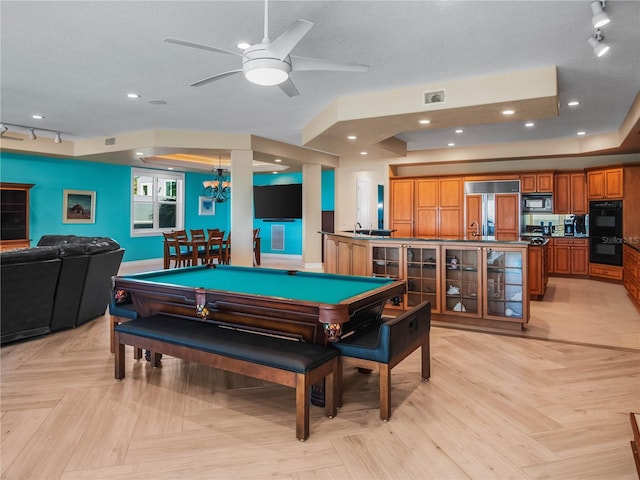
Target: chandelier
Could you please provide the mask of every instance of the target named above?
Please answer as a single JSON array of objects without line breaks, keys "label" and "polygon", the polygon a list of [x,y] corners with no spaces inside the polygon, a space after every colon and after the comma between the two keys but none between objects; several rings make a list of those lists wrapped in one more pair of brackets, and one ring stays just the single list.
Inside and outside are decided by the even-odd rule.
[{"label": "chandelier", "polygon": [[213,170],[216,174],[215,179],[203,181],[203,195],[218,203],[224,202],[230,199],[231,190],[230,192],[231,184],[227,174],[229,172],[221,167],[221,159],[219,156],[219,164],[217,169]]}]

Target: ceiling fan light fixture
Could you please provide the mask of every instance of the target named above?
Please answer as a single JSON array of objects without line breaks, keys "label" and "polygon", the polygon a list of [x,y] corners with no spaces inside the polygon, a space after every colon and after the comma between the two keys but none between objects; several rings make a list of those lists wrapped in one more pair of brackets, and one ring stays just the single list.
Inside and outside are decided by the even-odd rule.
[{"label": "ceiling fan light fixture", "polygon": [[277,59],[264,58],[262,59],[250,59],[244,63],[243,68],[246,79],[255,84],[263,86],[272,86],[280,84],[286,81],[289,77],[290,65]]}]

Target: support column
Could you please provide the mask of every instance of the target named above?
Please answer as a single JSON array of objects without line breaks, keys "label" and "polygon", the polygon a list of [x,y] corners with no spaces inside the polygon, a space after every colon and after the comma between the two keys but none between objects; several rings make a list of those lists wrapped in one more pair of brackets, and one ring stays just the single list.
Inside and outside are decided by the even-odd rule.
[{"label": "support column", "polygon": [[321,253],[322,243],[322,236],[318,233],[321,229],[322,223],[322,207],[321,203],[322,195],[322,178],[321,165],[315,164],[306,164],[302,165],[303,195],[302,261],[305,269],[322,270],[322,257]]},{"label": "support column", "polygon": [[232,237],[231,264],[237,266],[253,266],[253,166],[253,150],[231,150],[231,215],[230,222]]}]

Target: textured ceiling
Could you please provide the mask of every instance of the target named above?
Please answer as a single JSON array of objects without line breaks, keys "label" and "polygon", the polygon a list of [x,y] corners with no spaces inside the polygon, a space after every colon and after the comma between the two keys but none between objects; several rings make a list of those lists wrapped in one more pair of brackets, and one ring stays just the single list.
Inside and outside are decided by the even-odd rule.
[{"label": "textured ceiling", "polygon": [[[197,80],[241,66],[239,57],[165,44],[162,38],[171,36],[234,51],[237,41],[262,41],[264,3],[259,1],[126,1],[5,1],[0,2],[1,26],[1,122],[63,131],[63,138],[74,140],[107,137],[155,129],[247,133],[295,145],[302,145],[302,129],[337,98],[428,84],[433,84],[550,66],[558,67],[559,116],[537,120],[535,128],[524,128],[522,121],[467,125],[463,114],[455,126],[465,129],[463,134],[455,134],[452,127],[408,131],[398,134],[409,150],[446,148],[448,141],[462,146],[572,138],[580,130],[596,135],[619,130],[640,88],[640,1],[607,1],[606,10],[613,21],[602,30],[612,49],[608,55],[597,60],[586,40],[592,35],[590,1],[269,1],[269,32],[272,40],[300,17],[315,24],[291,54],[370,65],[368,73],[298,72],[291,74],[301,96],[289,98],[279,88],[254,86],[239,75],[197,88],[187,86]],[[567,107],[567,101],[577,99],[582,103],[578,108]],[[143,97],[132,101],[124,94],[134,91]],[[33,113],[44,113],[45,120],[30,119]],[[151,104],[150,100],[163,100],[163,105]]]}]

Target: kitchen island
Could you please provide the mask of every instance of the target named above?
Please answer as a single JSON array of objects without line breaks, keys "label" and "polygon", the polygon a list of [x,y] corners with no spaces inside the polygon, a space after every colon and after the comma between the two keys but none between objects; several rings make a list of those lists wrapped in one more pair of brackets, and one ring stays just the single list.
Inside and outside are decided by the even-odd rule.
[{"label": "kitchen island", "polygon": [[329,273],[393,278],[405,281],[406,290],[403,296],[395,298],[388,302],[387,309],[407,310],[423,301],[431,301],[432,319],[436,322],[454,323],[502,330],[522,330],[529,319],[528,241],[496,241],[492,239],[450,240],[360,235],[351,233],[336,233],[322,232],[324,245],[324,272]]}]

